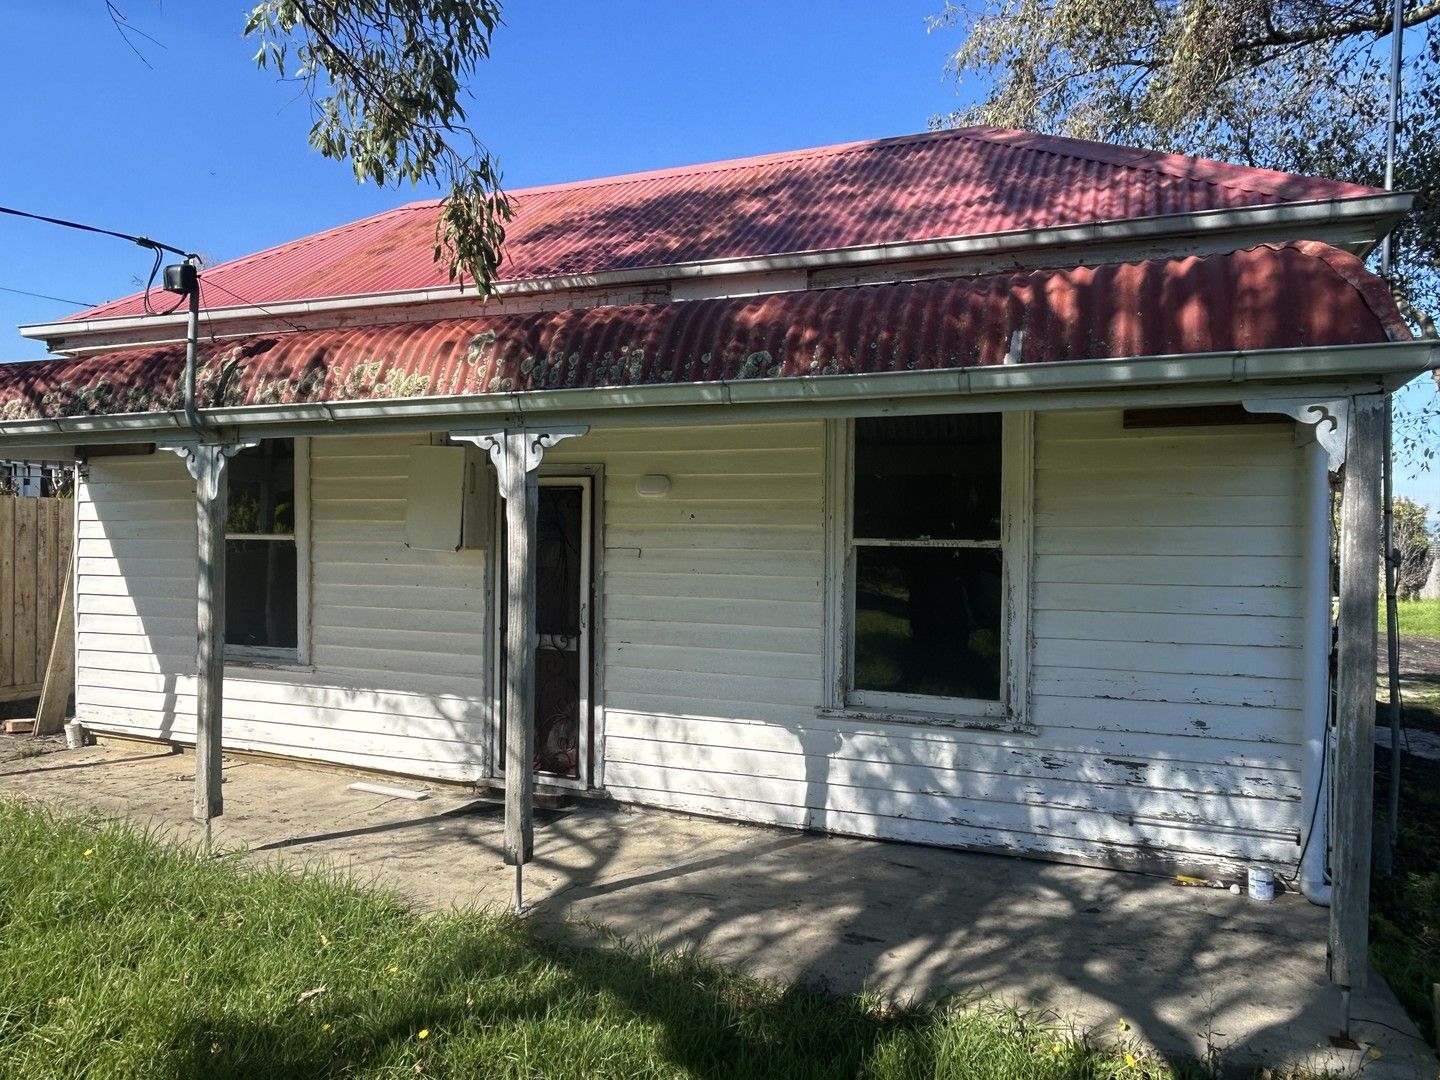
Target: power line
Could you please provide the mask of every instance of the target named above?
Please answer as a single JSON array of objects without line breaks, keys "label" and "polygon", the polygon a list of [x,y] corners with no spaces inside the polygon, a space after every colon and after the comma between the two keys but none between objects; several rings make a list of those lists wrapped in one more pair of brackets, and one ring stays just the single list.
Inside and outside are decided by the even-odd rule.
[{"label": "power line", "polygon": [[81,308],[91,308],[99,305],[91,303],[72,300],[8,287],[0,286],[0,291],[40,299],[44,299],[66,304]]},{"label": "power line", "polygon": [[211,279],[201,279],[201,289],[208,287],[216,289],[228,295],[232,298],[254,307],[268,315],[279,320],[297,331],[303,331],[305,327],[300,326],[281,315],[268,309],[262,305],[239,294]]},{"label": "power line", "polygon": [[125,240],[155,251],[166,251],[188,258],[198,257],[194,253],[141,236],[137,236],[71,221],[37,214],[0,205],[0,212],[8,215],[40,221],[72,229],[104,235]]}]

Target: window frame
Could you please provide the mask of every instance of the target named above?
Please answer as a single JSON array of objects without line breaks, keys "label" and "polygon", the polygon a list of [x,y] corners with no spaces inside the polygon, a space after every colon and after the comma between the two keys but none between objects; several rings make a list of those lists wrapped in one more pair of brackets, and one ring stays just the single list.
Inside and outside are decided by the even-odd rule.
[{"label": "window frame", "polygon": [[[854,689],[854,624],[856,544],[853,536],[855,427],[852,418],[825,422],[826,513],[824,674],[825,696],[818,713],[825,717],[1034,733],[1030,718],[1031,620],[1030,585],[1033,541],[1033,411],[1002,412],[1001,457],[1001,535],[1002,585],[1001,684],[999,701],[858,690]],[[988,547],[961,541],[949,547]]]},{"label": "window frame", "polygon": [[294,542],[296,554],[296,647],[292,649],[225,643],[224,664],[246,667],[307,668],[311,665],[311,557],[310,547],[311,525],[311,442],[310,438],[296,437],[290,440],[293,444],[294,490],[294,532],[290,534],[258,534],[225,532],[224,541],[241,540],[270,542],[288,540]]}]

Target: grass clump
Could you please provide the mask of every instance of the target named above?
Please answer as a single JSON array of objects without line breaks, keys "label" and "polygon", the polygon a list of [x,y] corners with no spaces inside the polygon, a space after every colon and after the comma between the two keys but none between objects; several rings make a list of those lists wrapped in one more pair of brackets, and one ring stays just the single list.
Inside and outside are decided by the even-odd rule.
[{"label": "grass clump", "polygon": [[419,916],[393,897],[320,872],[243,867],[233,860],[201,860],[123,825],[73,819],[8,801],[0,804],[0,1075],[33,1077],[473,1076],[482,1077],[766,1077],[1160,1078],[1175,1073],[1122,1047],[1096,1048],[1007,1010],[949,1004],[900,1009],[873,995],[833,997],[812,988],[756,981],[688,956],[631,946],[598,950],[538,939],[519,919],[476,913]]}]

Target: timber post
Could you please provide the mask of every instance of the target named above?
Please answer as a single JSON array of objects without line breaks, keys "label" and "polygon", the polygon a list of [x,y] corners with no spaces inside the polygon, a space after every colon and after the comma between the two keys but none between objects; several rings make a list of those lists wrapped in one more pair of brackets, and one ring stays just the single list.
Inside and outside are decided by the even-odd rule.
[{"label": "timber post", "polygon": [[523,907],[521,867],[533,857],[533,786],[536,623],[536,539],[539,497],[538,470],[545,450],[562,439],[585,434],[589,427],[551,427],[542,431],[516,427],[495,430],[450,432],[451,439],[470,442],[486,450],[496,470],[498,490],[504,504],[505,630],[503,655],[503,714],[505,721],[505,799],[504,862],[516,867],[515,910],[518,915]]},{"label": "timber post", "polygon": [[191,442],[161,446],[181,456],[196,487],[197,569],[195,784],[192,817],[204,826],[204,853],[210,851],[212,819],[222,815],[223,674],[226,612],[225,605],[226,546],[225,535],[228,505],[228,462],[232,456],[255,442],[207,443]]},{"label": "timber post", "polygon": [[1337,741],[1334,766],[1335,801],[1332,836],[1334,881],[1329,934],[1330,978],[1346,992],[1365,989],[1368,976],[1368,920],[1372,849],[1374,740],[1377,664],[1376,630],[1381,550],[1380,490],[1387,397],[1378,393],[1351,398],[1339,540],[1340,586],[1336,680]]}]

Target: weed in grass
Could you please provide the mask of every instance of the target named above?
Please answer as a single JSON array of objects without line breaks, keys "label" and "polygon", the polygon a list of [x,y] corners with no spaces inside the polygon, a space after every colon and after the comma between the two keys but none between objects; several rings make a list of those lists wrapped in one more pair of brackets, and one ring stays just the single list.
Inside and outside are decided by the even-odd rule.
[{"label": "weed in grass", "polygon": [[962,1001],[903,1007],[874,994],[833,997],[816,988],[754,980],[687,954],[625,944],[596,949],[536,937],[529,925],[510,916],[469,913],[418,916],[392,896],[322,873],[279,868],[247,870],[230,860],[201,860],[123,825],[73,819],[0,801],[0,1010],[0,1075],[34,1077],[272,1077],[437,1075],[499,1077],[821,1077],[1140,1080],[1184,1075],[1128,1046],[1101,1047],[1013,1010]]}]

